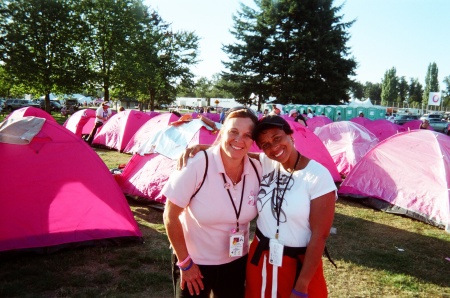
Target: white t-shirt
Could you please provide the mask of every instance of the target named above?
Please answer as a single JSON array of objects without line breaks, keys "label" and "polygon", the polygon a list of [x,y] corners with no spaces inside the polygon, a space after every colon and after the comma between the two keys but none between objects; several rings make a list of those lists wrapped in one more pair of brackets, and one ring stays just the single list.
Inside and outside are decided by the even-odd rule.
[{"label": "white t-shirt", "polygon": [[[111,116],[112,112],[110,108],[109,108],[105,111],[101,105],[96,111],[96,116],[98,116],[104,118],[109,118]],[[104,123],[103,119],[97,118],[96,117],[96,122],[100,122]]]},{"label": "white t-shirt", "polygon": [[[195,197],[190,200],[195,191],[200,185],[203,179],[206,164],[205,155],[201,151],[188,161],[188,165],[181,170],[173,173],[163,188],[162,193],[170,201],[176,205],[186,209],[180,216],[188,252],[195,263],[203,265],[214,265],[225,264],[237,259],[229,256],[229,247],[230,231],[236,227],[236,214],[227,191],[224,186],[222,172],[227,182],[233,185],[231,180],[226,175],[220,153],[220,146],[215,146],[207,150],[209,164],[206,178],[202,187]],[[244,231],[244,246],[243,255],[248,254],[249,226],[250,221],[256,217],[256,198],[259,188],[259,177],[250,163],[249,158],[245,156],[243,176],[241,180],[236,186],[229,189],[238,211],[245,177],[245,184],[241,211],[239,218],[240,231]],[[258,173],[261,173],[261,166],[258,160],[252,160]]]},{"label": "white t-shirt", "polygon": [[[280,215],[279,238],[280,242],[286,246],[295,247],[305,247],[309,243],[311,235],[311,231],[309,222],[310,208],[311,201],[319,197],[332,191],[336,191],[336,187],[331,175],[327,169],[316,161],[311,160],[305,168],[294,172],[286,189],[286,184],[290,175],[280,164],[280,170],[278,192],[278,197],[281,197],[285,189]],[[257,200],[258,216],[257,225],[260,231],[268,238],[274,238],[277,227],[277,218],[274,210],[277,194],[278,168],[279,163],[270,159],[264,154],[260,154],[260,159],[262,164],[263,170],[260,193]]]}]

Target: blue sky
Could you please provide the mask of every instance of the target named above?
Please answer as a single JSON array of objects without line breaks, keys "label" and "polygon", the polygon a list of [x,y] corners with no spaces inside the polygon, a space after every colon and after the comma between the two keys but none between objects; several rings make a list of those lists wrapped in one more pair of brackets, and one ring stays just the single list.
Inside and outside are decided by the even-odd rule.
[{"label": "blue sky", "polygon": [[[443,78],[450,75],[450,0],[347,0],[340,12],[344,21],[357,20],[349,30],[351,37],[347,45],[351,47],[351,55],[355,57],[358,65],[355,78],[362,83],[369,81],[373,83],[380,83],[387,69],[395,67],[397,71],[397,76],[405,76],[408,82],[410,78],[418,78],[423,85],[428,66],[431,62],[436,62],[439,72],[440,87],[444,90]],[[200,38],[200,63],[191,70],[198,76],[205,76],[209,78],[214,74],[225,69],[220,61],[228,59],[221,49],[222,44],[228,44],[234,42],[233,37],[229,32],[233,25],[232,16],[239,8],[240,2],[253,7],[253,0],[145,0],[145,4],[157,10],[164,20],[172,24],[172,30],[182,30],[195,31]],[[334,6],[343,4],[345,0],[334,0]]]}]

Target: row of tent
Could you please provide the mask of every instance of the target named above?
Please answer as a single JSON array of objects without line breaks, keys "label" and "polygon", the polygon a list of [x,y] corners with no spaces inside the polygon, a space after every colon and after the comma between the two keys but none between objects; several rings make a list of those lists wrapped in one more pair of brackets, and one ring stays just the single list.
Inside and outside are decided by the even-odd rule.
[{"label": "row of tent", "polygon": [[[188,145],[203,143],[212,144],[218,135],[198,119],[179,126],[169,126],[180,118],[171,113],[148,113],[132,110],[117,113],[98,131],[93,144],[132,154],[121,174],[112,175],[103,162],[80,136],[90,132],[94,123],[95,111],[87,109],[73,114],[62,127],[45,111],[29,107],[13,112],[0,127],[0,160],[8,173],[2,181],[2,194],[0,205],[7,215],[0,217],[0,251],[49,247],[54,249],[62,245],[86,243],[116,239],[140,241],[142,236],[124,195],[164,203],[165,199],[160,193],[162,187],[176,167],[175,157]],[[334,122],[326,117],[316,117],[308,120],[308,128],[288,119],[294,131],[295,146],[301,153],[322,163],[330,172],[336,183],[341,183],[338,194],[378,203],[377,207],[405,214],[449,230],[450,210],[450,137],[433,131],[416,129],[420,123],[410,123],[410,127],[397,125],[382,119],[374,121],[359,117],[348,121]],[[34,137],[20,145],[4,141],[14,123],[26,123],[32,119],[43,119],[43,125]],[[218,114],[203,114],[214,121],[218,121]],[[26,131],[19,127],[13,130],[26,136]],[[251,151],[260,151],[254,144]]]}]

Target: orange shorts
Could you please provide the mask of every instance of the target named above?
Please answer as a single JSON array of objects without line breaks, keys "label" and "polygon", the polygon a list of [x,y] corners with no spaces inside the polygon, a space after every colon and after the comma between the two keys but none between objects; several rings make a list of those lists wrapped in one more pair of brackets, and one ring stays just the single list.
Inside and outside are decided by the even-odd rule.
[{"label": "orange shorts", "polygon": [[[272,290],[272,272],[273,266],[268,261],[269,252],[267,250],[263,252],[257,266],[250,263],[259,240],[255,237],[250,247],[249,255],[247,263],[246,282],[246,286],[245,297],[250,298],[270,298]],[[287,256],[284,256],[282,262],[282,267],[278,267],[277,286],[277,298],[289,298],[297,278],[297,264],[299,259],[302,263],[305,255],[299,255],[298,260]],[[328,296],[327,288],[323,272],[323,265],[321,261],[319,266],[310,283],[308,289],[308,294],[309,298],[320,298]]]}]

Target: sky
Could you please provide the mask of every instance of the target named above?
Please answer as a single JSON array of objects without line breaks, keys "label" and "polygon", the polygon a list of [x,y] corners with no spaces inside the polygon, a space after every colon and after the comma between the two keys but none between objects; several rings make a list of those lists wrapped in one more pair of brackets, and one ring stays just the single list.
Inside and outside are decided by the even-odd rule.
[{"label": "sky", "polygon": [[[350,38],[347,44],[350,48],[350,55],[354,57],[358,64],[355,79],[363,84],[368,81],[374,83],[381,83],[385,72],[395,66],[398,78],[404,76],[409,83],[410,78],[417,78],[423,86],[429,64],[435,62],[438,68],[438,78],[441,90],[445,88],[443,81],[444,77],[450,76],[450,0],[334,0],[333,6],[344,5],[338,14],[343,16],[343,22],[356,20],[348,31]],[[144,3],[157,11],[164,21],[172,24],[172,30],[176,31],[180,30],[193,31],[200,37],[200,62],[191,69],[197,77],[204,76],[209,78],[225,69],[221,61],[227,60],[227,56],[222,50],[222,45],[231,43],[235,41],[229,30],[233,28],[232,16],[240,9],[240,3],[254,7],[253,0],[145,0]]]}]

